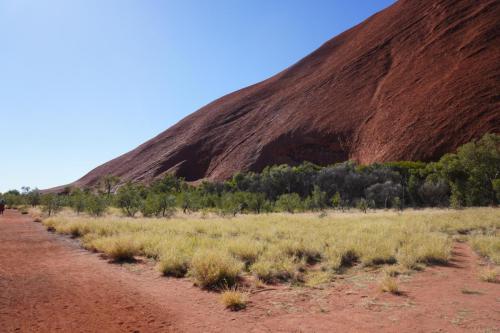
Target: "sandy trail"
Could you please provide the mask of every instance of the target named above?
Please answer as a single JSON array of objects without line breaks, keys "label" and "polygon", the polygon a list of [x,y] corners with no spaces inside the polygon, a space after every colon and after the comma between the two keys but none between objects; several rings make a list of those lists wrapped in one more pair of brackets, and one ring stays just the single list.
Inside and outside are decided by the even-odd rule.
[{"label": "sandy trail", "polygon": [[187,279],[168,279],[159,276],[147,262],[127,265],[110,264],[95,254],[82,250],[74,240],[46,232],[41,224],[32,222],[30,217],[8,210],[4,216],[0,216],[0,332],[376,332],[498,332],[500,327],[500,285],[481,282],[477,277],[479,258],[464,244],[457,244],[451,265],[431,267],[401,283],[404,296],[395,296],[378,292],[375,275],[370,273],[347,276],[335,282],[333,287],[321,290],[278,286],[275,290],[253,294],[247,310],[236,313],[226,311],[218,301],[218,295],[200,290]]}]

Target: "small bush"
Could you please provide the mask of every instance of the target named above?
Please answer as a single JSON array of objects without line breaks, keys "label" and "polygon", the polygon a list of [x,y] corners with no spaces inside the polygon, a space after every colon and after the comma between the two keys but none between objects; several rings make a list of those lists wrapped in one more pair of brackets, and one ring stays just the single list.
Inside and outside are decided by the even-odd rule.
[{"label": "small bush", "polygon": [[395,266],[396,265],[392,265],[390,266],[385,267],[383,271],[385,275],[392,277],[395,277],[403,273],[401,267]]},{"label": "small bush", "polygon": [[186,254],[181,251],[177,251],[174,249],[170,249],[160,254],[158,265],[158,270],[164,274],[162,275],[168,276],[181,277],[185,276],[188,270],[189,266],[189,258]]},{"label": "small bush", "polygon": [[196,284],[203,288],[219,288],[225,286],[233,286],[237,281],[237,279],[242,270],[243,264],[225,252],[213,250],[204,250],[202,249],[195,253],[192,259],[189,273],[194,279]]},{"label": "small bush", "polygon": [[233,311],[237,311],[246,308],[247,300],[247,296],[244,294],[240,292],[235,289],[229,289],[224,291],[223,291],[221,295],[221,301],[224,306],[228,309],[232,310]]},{"label": "small bush", "polygon": [[383,279],[381,280],[380,285],[380,290],[384,292],[389,292],[393,294],[398,295],[401,293],[398,286],[397,281],[396,279],[390,276],[386,275],[385,275]]},{"label": "small bush", "polygon": [[330,283],[332,280],[332,273],[324,271],[315,271],[317,272],[312,272],[308,273],[305,277],[305,286],[310,287],[316,287]]},{"label": "small bush", "polygon": [[354,250],[342,245],[335,246],[329,247],[325,250],[324,256],[325,258],[325,262],[322,266],[328,270],[336,271],[336,272],[340,271],[342,267],[347,267],[351,266],[358,260],[359,256]]},{"label": "small bush", "polygon": [[233,241],[228,244],[228,249],[229,253],[233,255],[237,258],[241,260],[248,266],[254,263],[257,259],[262,251],[262,247],[257,241],[245,240],[238,239]]},{"label": "small bush", "polygon": [[106,211],[108,207],[108,200],[104,196],[92,194],[88,194],[85,200],[85,208],[90,215],[97,217],[102,216]]},{"label": "small bush", "polygon": [[261,280],[265,282],[271,283],[279,281],[286,281],[293,277],[297,270],[298,266],[293,259],[289,257],[282,256],[273,258],[267,257],[259,260],[251,266],[250,270],[254,274]]},{"label": "small bush", "polygon": [[133,260],[135,255],[139,253],[139,248],[137,244],[132,237],[115,237],[111,237],[99,238],[91,242],[91,247],[100,252],[104,253],[112,259],[116,261],[126,261]]},{"label": "small bush", "polygon": [[319,261],[321,258],[322,247],[313,241],[306,241],[302,239],[297,241],[293,241],[289,240],[280,242],[277,246],[276,250],[290,257],[295,257],[300,259],[304,259],[307,263],[313,263]]},{"label": "small bush", "polygon": [[298,210],[302,210],[302,202],[300,196],[296,193],[292,193],[290,194],[284,194],[279,197],[276,201],[276,206],[279,210],[284,212],[293,213]]}]

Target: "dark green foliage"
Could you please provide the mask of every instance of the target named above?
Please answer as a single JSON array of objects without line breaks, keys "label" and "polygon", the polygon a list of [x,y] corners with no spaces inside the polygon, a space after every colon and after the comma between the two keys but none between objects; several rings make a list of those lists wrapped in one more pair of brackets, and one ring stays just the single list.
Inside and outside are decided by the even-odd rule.
[{"label": "dark green foliage", "polygon": [[295,166],[284,165],[268,166],[261,173],[239,172],[226,182],[203,182],[196,186],[189,185],[183,179],[167,174],[147,187],[129,183],[121,186],[113,196],[114,189],[119,185],[119,178],[109,175],[100,181],[100,195],[91,194],[90,190],[66,189],[57,202],[54,197],[43,197],[38,190],[24,187],[22,193],[14,190],[5,193],[1,196],[9,207],[28,205],[36,206],[42,201],[45,206],[49,206],[51,215],[60,205],[69,205],[78,213],[85,210],[94,215],[102,215],[109,204],[113,203],[129,216],[133,216],[140,210],[143,216],[170,216],[179,207],[185,214],[200,210],[216,212],[225,215],[269,212],[275,210],[293,213],[302,210],[321,210],[331,207],[342,210],[354,206],[366,212],[368,208],[393,208],[399,210],[409,207],[439,207],[450,206],[456,208],[472,206],[497,205],[500,201],[500,135],[488,134],[479,140],[468,143],[459,148],[456,153],[444,155],[439,161],[430,163],[403,161],[368,165],[358,165],[352,161],[321,167],[308,162]]},{"label": "dark green foliage", "polygon": [[356,208],[357,208],[363,212],[363,213],[367,213],[368,207],[369,209],[369,204],[367,200],[364,198],[360,198],[356,203]]},{"label": "dark green foliage", "polygon": [[396,197],[399,198],[402,194],[402,187],[400,184],[394,183],[391,181],[387,181],[383,183],[377,183],[370,186],[365,190],[366,198],[370,201],[374,202],[375,207],[382,208],[389,208],[389,205],[393,202]]},{"label": "dark green foliage", "polygon": [[500,202],[500,178],[496,179],[495,178],[492,182],[492,186],[494,191],[495,191],[496,197],[497,202]]}]

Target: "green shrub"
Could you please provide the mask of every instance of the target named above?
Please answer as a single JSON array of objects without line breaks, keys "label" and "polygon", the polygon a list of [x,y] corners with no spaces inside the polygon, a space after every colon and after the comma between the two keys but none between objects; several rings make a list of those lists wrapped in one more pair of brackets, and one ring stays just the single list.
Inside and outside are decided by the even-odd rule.
[{"label": "green shrub", "polygon": [[91,215],[98,217],[103,215],[106,211],[108,207],[108,199],[100,195],[90,194],[86,196],[85,205],[85,207],[88,213]]},{"label": "green shrub", "polygon": [[293,213],[298,210],[302,210],[302,203],[300,197],[297,193],[293,193],[289,194],[284,194],[280,196],[276,202],[276,207],[281,211],[287,212],[289,213]]}]

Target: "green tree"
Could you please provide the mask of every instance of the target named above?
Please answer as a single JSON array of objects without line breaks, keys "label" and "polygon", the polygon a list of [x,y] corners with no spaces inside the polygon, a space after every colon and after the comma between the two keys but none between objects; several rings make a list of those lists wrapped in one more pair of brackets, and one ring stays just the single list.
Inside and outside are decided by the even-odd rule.
[{"label": "green tree", "polygon": [[33,207],[34,207],[38,206],[41,202],[41,195],[40,191],[36,188],[35,188],[26,193],[26,197],[27,203]]},{"label": "green tree", "polygon": [[109,174],[102,178],[100,184],[102,188],[104,193],[109,197],[114,187],[120,182],[120,178],[116,176]]},{"label": "green tree", "polygon": [[451,192],[451,201],[462,206],[472,206],[493,204],[497,203],[496,193],[493,187],[493,183],[500,175],[500,135],[491,134],[487,134],[479,140],[471,142],[459,147],[456,154],[446,154],[436,163],[429,164],[427,168],[434,168],[439,176],[443,178],[450,184]]},{"label": "green tree", "polygon": [[403,209],[403,207],[401,199],[398,197],[394,197],[392,202],[392,206],[395,210],[400,211],[404,210]]},{"label": "green tree", "polygon": [[168,173],[163,176],[163,178],[156,181],[152,184],[151,188],[154,192],[163,193],[175,193],[180,192],[184,184],[184,180],[180,178],[177,178],[175,175]]},{"label": "green tree", "polygon": [[101,216],[105,213],[107,209],[109,204],[109,200],[105,197],[102,195],[90,193],[89,193],[85,195],[85,208],[89,214],[96,217]]},{"label": "green tree", "polygon": [[496,194],[497,202],[500,202],[500,179],[494,179],[492,182],[492,187]]},{"label": "green tree", "polygon": [[270,202],[266,200],[266,197],[264,193],[247,193],[247,204],[248,210],[257,214],[259,214],[262,212],[271,210],[270,209]]},{"label": "green tree", "polygon": [[182,209],[184,214],[190,213],[199,210],[200,206],[200,201],[201,201],[198,195],[195,191],[191,190],[184,190],[177,195],[177,200],[178,206]]},{"label": "green tree", "polygon": [[23,198],[18,190],[9,190],[3,194],[3,198],[5,201],[6,206],[9,208],[14,208],[19,205],[23,204]]},{"label": "green tree", "polygon": [[56,214],[61,210],[63,205],[63,201],[61,197],[58,195],[52,193],[43,195],[41,200],[43,205],[43,211],[44,211],[50,216],[54,214]]},{"label": "green tree", "polygon": [[174,196],[170,194],[166,193],[160,193],[150,192],[147,196],[142,205],[140,210],[144,217],[154,216],[164,216],[162,217],[171,216],[174,212],[174,210],[176,201]]},{"label": "green tree", "polygon": [[86,195],[81,189],[77,188],[71,192],[70,197],[70,205],[72,208],[77,214],[78,215],[85,210],[87,200]]},{"label": "green tree", "polygon": [[122,209],[122,210],[127,216],[132,217],[139,211],[142,205],[141,188],[137,185],[133,184],[129,182],[123,186],[119,188],[116,194],[116,202],[118,207]]},{"label": "green tree", "polygon": [[369,209],[369,204],[367,200],[365,198],[361,198],[357,201],[356,206],[357,208],[364,213],[367,213],[368,207]]},{"label": "green tree", "polygon": [[327,193],[323,191],[318,187],[320,186],[315,185],[313,190],[310,196],[307,201],[308,202],[307,207],[312,210],[323,210],[328,207],[328,200]]},{"label": "green tree", "polygon": [[337,191],[334,195],[331,200],[331,204],[334,209],[338,209],[342,211],[344,211],[344,203],[339,192]]}]

